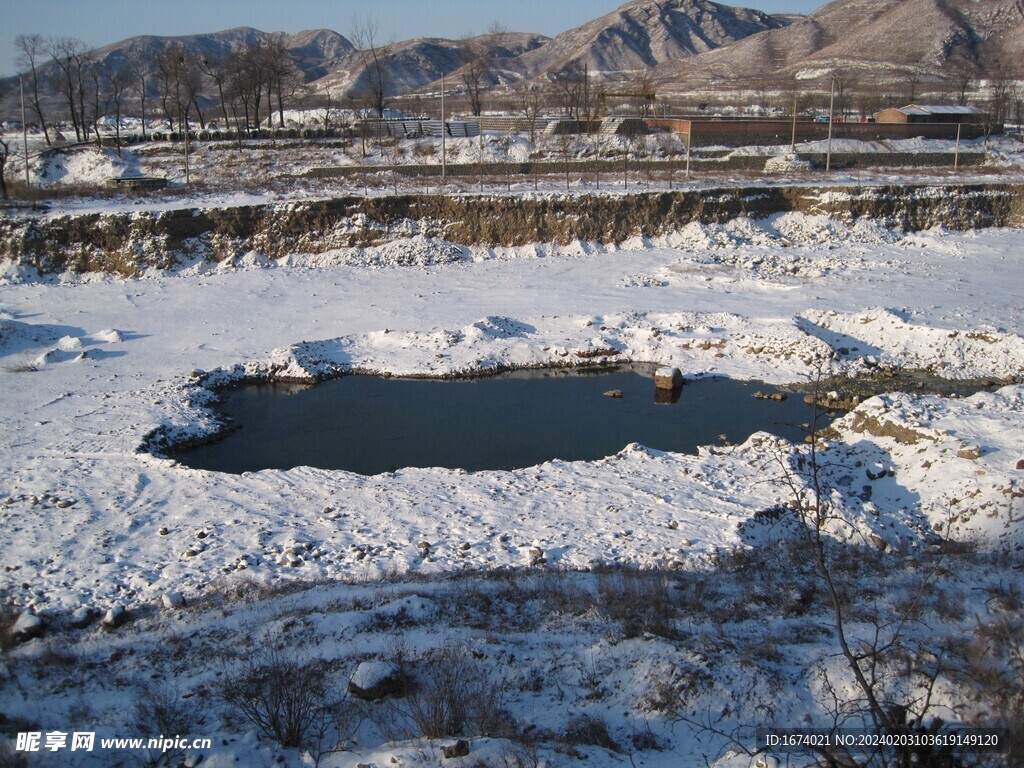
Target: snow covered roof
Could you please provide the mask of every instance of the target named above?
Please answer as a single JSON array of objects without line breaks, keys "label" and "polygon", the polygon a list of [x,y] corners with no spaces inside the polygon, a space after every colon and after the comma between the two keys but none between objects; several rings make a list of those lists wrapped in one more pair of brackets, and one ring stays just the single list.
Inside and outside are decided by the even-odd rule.
[{"label": "snow covered roof", "polygon": [[980,110],[970,106],[950,105],[912,105],[914,104],[900,108],[900,111],[909,114],[925,115],[930,114],[945,114],[949,115],[960,114],[980,114]]}]

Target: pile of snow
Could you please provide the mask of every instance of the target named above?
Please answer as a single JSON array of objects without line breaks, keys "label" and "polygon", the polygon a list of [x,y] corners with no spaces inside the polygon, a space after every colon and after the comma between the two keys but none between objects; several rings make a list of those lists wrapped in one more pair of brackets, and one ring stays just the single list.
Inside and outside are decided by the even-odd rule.
[{"label": "pile of snow", "polygon": [[771,157],[765,162],[764,171],[769,174],[790,173],[807,172],[812,169],[812,165],[810,161],[802,160],[794,153],[787,153],[780,155]]},{"label": "pile of snow", "polygon": [[116,150],[88,146],[54,150],[43,154],[36,158],[30,168],[30,172],[33,186],[40,187],[65,186],[83,186],[102,187],[110,179],[116,177],[141,175],[139,160],[130,150],[124,149],[120,157]]}]

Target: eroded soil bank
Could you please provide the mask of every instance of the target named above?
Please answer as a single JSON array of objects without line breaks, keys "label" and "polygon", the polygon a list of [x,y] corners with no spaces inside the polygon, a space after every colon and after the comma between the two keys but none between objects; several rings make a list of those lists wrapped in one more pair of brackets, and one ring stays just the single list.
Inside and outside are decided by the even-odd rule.
[{"label": "eroded soil bank", "polygon": [[955,230],[1024,224],[1024,184],[978,184],[974,185],[886,185],[865,187],[751,186],[611,196],[590,195],[492,196],[409,195],[385,197],[340,197],[327,200],[154,211],[14,216],[0,219],[0,257],[45,274],[72,272],[105,272],[128,276],[153,268],[168,269],[198,258],[220,261],[253,252],[275,259],[291,254],[315,254],[342,248],[373,246],[408,237],[432,237],[461,246],[518,245],[580,241],[613,244],[637,236],[654,237],[675,231],[691,222],[720,223],[742,216],[757,218],[789,212],[823,215],[849,223],[867,217],[883,225],[911,231],[940,226]]}]

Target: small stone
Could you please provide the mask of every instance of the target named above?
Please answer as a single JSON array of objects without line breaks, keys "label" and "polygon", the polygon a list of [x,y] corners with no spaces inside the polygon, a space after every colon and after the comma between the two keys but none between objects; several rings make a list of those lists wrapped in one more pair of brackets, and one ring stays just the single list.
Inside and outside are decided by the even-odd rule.
[{"label": "small stone", "polygon": [[185,604],[185,600],[180,592],[173,591],[162,594],[161,603],[164,609],[171,610],[182,606]]},{"label": "small stone", "polygon": [[89,625],[93,621],[94,613],[88,606],[81,606],[71,614],[70,621],[71,625],[76,628],[82,628]]},{"label": "small stone", "polygon": [[467,756],[469,753],[469,745],[467,741],[461,739],[450,745],[442,746],[442,752],[445,758],[448,759]]},{"label": "small stone", "polygon": [[208,535],[207,531],[203,530],[199,530],[201,531],[196,532],[195,537],[197,539],[205,539]]},{"label": "small stone", "polygon": [[1024,459],[1020,459],[1016,464],[1016,469],[1019,470],[1024,470]]},{"label": "small stone", "polygon": [[123,605],[118,604],[113,606],[107,611],[102,620],[103,626],[112,629],[122,626],[128,619],[128,613]]},{"label": "small stone", "polygon": [[422,551],[425,552],[429,550],[431,546],[427,541],[421,541],[417,544],[417,548]]},{"label": "small stone", "polygon": [[611,398],[619,399],[623,397],[623,391],[616,389],[614,390],[610,390],[603,393],[603,396]]},{"label": "small stone", "polygon": [[980,446],[969,446],[959,450],[957,455],[961,458],[969,460],[976,460],[980,458],[982,453]]},{"label": "small stone", "polygon": [[471,544],[468,542],[464,542],[459,548],[463,551],[467,551],[471,549]]},{"label": "small stone", "polygon": [[57,502],[56,506],[61,509],[65,509],[74,505],[74,501],[64,499],[66,500],[61,500]]},{"label": "small stone", "polygon": [[170,530],[166,527],[160,527],[158,530],[158,534],[161,536],[165,536],[169,534]]},{"label": "small stone", "polygon": [[886,541],[876,534],[872,534],[868,537],[873,546],[880,551],[884,552],[889,547]]}]

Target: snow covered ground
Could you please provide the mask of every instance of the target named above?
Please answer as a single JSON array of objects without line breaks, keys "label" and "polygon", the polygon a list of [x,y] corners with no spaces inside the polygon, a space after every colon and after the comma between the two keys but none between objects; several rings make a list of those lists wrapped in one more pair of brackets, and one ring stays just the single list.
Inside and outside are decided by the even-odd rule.
[{"label": "snow covered ground", "polygon": [[[689,634],[609,635],[612,589],[597,576],[561,574],[562,569],[635,565],[692,575],[741,558],[776,533],[761,526],[765,513],[790,500],[777,459],[793,450],[760,433],[741,446],[709,446],[698,456],[665,454],[633,444],[599,462],[554,462],[508,473],[413,468],[372,477],[302,467],[234,476],[195,470],[139,450],[147,436],[196,437],[214,429],[208,386],[268,372],[302,379],[356,368],[394,374],[443,375],[489,368],[580,363],[602,349],[618,350],[614,358],[678,366],[688,376],[726,375],[784,383],[806,381],[818,371],[849,375],[890,367],[927,369],[950,378],[991,378],[991,391],[960,400],[895,394],[869,400],[837,424],[826,450],[829,484],[847,525],[831,531],[840,542],[876,541],[901,557],[933,543],[937,531],[1020,565],[1021,465],[1024,455],[1024,274],[1019,230],[898,232],[789,213],[769,220],[691,226],[658,242],[459,250],[421,238],[386,245],[388,255],[338,252],[316,259],[248,257],[124,281],[97,275],[0,283],[0,593],[15,613],[31,611],[51,626],[46,635],[6,651],[0,673],[4,715],[41,730],[124,730],[140,679],[166,680],[204,707],[192,732],[217,736],[202,765],[302,763],[302,750],[284,750],[237,721],[216,719],[211,690],[244,651],[278,643],[305,658],[328,660],[335,683],[362,660],[412,655],[428,671],[431,649],[452,648],[502,674],[514,719],[537,730],[537,747],[497,738],[474,742],[471,758],[443,760],[438,743],[417,740],[377,712],[358,728],[355,750],[328,756],[320,765],[492,765],[571,764],[571,746],[599,765],[618,765],[629,752],[636,765],[751,765],[752,757],[723,758],[726,739],[687,728],[658,696],[656,681],[715,680],[710,694],[694,683],[691,705],[714,715],[715,730],[819,715],[811,688],[781,684],[708,645],[716,619],[691,619]],[[821,638],[799,649],[781,618],[759,627],[755,611],[732,639],[753,649],[768,631],[784,649],[767,660],[772,674],[789,680],[823,650]],[[619,753],[593,741],[569,739],[573,717],[603,717]],[[518,587],[483,578],[449,582],[429,576],[527,568]],[[988,590],[1020,571],[974,564],[964,583]],[[514,617],[474,619],[461,614],[475,599],[508,606]],[[136,620],[109,633],[95,619],[123,606]],[[772,702],[773,711],[745,710],[730,699],[744,691]],[[289,584],[322,583],[315,590],[254,601]],[[537,611],[543,615],[519,628],[513,618]]]}]

